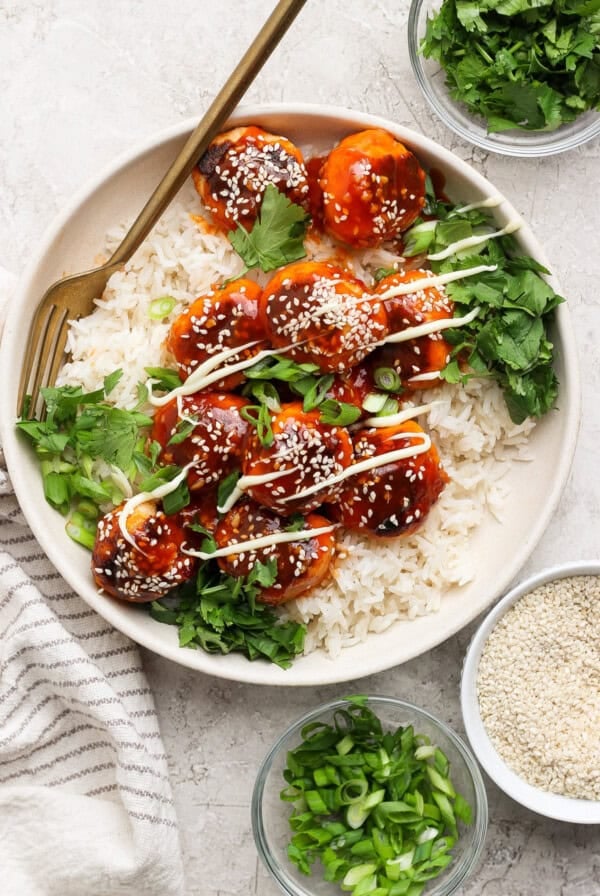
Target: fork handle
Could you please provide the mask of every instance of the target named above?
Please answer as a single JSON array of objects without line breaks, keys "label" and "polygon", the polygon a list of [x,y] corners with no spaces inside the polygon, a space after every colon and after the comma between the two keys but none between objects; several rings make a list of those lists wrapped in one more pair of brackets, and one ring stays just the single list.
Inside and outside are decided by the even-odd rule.
[{"label": "fork handle", "polygon": [[307,0],[279,0],[277,5],[191,135],[157,187],[148,200],[109,262],[110,267],[120,265],[127,261],[137,249],[189,175],[197,162],[245,93],[304,5]]}]

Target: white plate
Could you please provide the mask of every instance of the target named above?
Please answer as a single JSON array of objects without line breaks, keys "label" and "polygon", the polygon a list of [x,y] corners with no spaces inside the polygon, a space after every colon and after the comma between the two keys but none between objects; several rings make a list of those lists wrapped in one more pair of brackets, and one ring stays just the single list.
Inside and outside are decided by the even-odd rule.
[{"label": "white plate", "polygon": [[[251,663],[240,655],[218,656],[178,647],[176,628],[153,621],[143,609],[109,599],[96,591],[89,570],[89,553],[72,542],[64,532],[64,520],[45,502],[37,461],[14,427],[20,373],[31,315],[46,287],[62,274],[90,268],[102,247],[106,231],[139,210],[196,123],[189,120],[157,136],[100,174],[74,200],[46,234],[22,280],[6,321],[0,364],[2,388],[0,433],[12,482],[26,518],[47,555],[74,590],[105,619],[140,644],[180,664],[218,676],[240,681],[286,685],[315,685],[355,679],[399,664],[425,652],[459,630],[504,592],[537,543],[552,516],[569,473],[576,440],[580,408],[578,367],[567,307],[558,308],[555,337],[560,394],[557,406],[536,428],[530,442],[536,458],[531,464],[515,464],[506,480],[512,490],[501,525],[491,519],[472,536],[470,549],[475,559],[476,576],[469,585],[446,593],[438,613],[399,624],[343,651],[335,660],[320,650],[297,660],[287,672],[264,662]],[[332,107],[296,105],[240,108],[231,122],[252,122],[288,136],[297,143],[326,148],[347,133],[366,127],[383,127],[412,148],[424,164],[443,172],[449,196],[468,203],[498,192],[482,175],[444,148],[414,132],[377,117]],[[517,234],[523,250],[547,265],[543,251],[526,225]],[[506,202],[496,217],[501,227],[516,211]]]}]

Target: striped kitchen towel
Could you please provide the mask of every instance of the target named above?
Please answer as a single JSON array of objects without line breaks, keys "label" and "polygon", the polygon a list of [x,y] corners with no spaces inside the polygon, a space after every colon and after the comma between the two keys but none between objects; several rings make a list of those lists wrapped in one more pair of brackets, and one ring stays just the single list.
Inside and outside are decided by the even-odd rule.
[{"label": "striped kitchen towel", "polygon": [[49,563],[27,526],[15,498],[0,455],[0,893],[4,896],[101,896],[182,896],[183,876],[177,824],[167,769],[152,696],[143,672],[137,647],[110,626],[73,593]]}]

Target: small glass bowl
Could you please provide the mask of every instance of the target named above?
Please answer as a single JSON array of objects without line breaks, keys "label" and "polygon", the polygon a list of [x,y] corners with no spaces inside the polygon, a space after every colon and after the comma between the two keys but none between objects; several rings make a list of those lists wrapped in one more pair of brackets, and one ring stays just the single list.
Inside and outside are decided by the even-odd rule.
[{"label": "small glass bowl", "polygon": [[486,150],[505,155],[521,157],[541,157],[555,154],[572,149],[600,135],[600,113],[595,111],[586,112],[572,122],[551,131],[517,129],[495,133],[488,133],[484,119],[473,116],[464,105],[453,100],[446,85],[444,71],[435,60],[425,58],[418,49],[425,34],[427,19],[441,4],[441,0],[412,0],[408,21],[408,37],[409,55],[414,73],[427,101],[446,126],[466,140]]},{"label": "small glass bowl", "polygon": [[600,561],[567,563],[547,569],[528,578],[515,587],[499,601],[482,622],[472,639],[464,660],[461,685],[461,706],[465,728],[471,748],[485,771],[498,787],[514,800],[530,810],[546,817],[560,821],[579,824],[600,824],[600,801],[573,798],[543,790],[530,784],[517,774],[500,756],[487,732],[481,715],[477,691],[477,681],[481,656],[490,635],[498,622],[520,599],[540,587],[563,578],[586,576],[600,577]]},{"label": "small glass bowl", "polygon": [[[287,845],[291,836],[289,824],[290,804],[280,799],[280,793],[286,785],[283,775],[288,751],[302,743],[301,730],[308,723],[317,721],[331,723],[335,712],[348,706],[347,700],[339,699],[320,706],[294,722],[280,737],[267,754],[259,770],[253,792],[251,812],[254,837],[261,860],[286,896],[341,896],[340,884],[323,881],[320,865],[315,863],[310,876],[305,875],[287,858]],[[476,867],[485,839],[488,815],[486,791],[475,759],[463,742],[450,728],[427,712],[399,699],[382,696],[369,696],[367,705],[389,729],[413,725],[416,733],[427,735],[446,755],[450,762],[450,774],[455,787],[471,805],[473,812],[472,825],[461,826],[459,840],[453,851],[454,861],[425,888],[424,896],[449,896],[457,891]]]}]

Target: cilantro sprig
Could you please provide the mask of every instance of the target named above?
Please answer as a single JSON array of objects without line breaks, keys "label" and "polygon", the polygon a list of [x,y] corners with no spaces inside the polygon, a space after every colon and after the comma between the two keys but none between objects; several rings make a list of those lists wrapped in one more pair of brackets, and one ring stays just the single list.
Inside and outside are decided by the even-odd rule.
[{"label": "cilantro sprig", "polygon": [[454,0],[444,0],[439,10],[427,20],[426,34],[421,46],[422,55],[436,59],[445,71],[447,84],[453,98],[466,104],[470,111],[486,119],[489,132],[496,132],[514,128],[533,130],[552,130],[574,119],[585,111],[600,108],[600,0]]},{"label": "cilantro sprig", "polygon": [[[564,301],[543,277],[550,272],[533,258],[519,254],[517,243],[511,235],[498,239],[483,241],[478,245],[454,254],[444,261],[430,262],[433,273],[443,273],[481,265],[495,266],[495,270],[458,280],[446,285],[446,291],[455,303],[455,316],[461,317],[479,306],[480,312],[470,324],[444,331],[444,339],[453,346],[450,362],[441,373],[442,378],[451,383],[465,382],[470,376],[492,376],[503,390],[506,404],[513,422],[520,423],[529,416],[542,417],[554,404],[558,391],[558,382],[553,367],[554,354],[550,331],[556,307]],[[435,254],[464,239],[491,234],[498,229],[488,213],[480,209],[460,212],[447,203],[430,201],[436,218],[417,222],[404,236],[403,254],[408,257],[423,253]],[[434,188],[428,183],[428,193]]]},{"label": "cilantro sprig", "polygon": [[79,386],[66,386],[46,388],[41,391],[46,404],[46,419],[19,420],[16,425],[32,443],[40,461],[45,497],[52,506],[64,515],[71,513],[79,514],[67,524],[67,532],[76,540],[89,547],[95,521],[101,510],[119,503],[124,498],[123,479],[133,482],[138,476],[150,473],[156,458],[156,452],[145,453],[145,439],[152,420],[138,410],[125,410],[112,405],[106,400],[122,375],[122,371],[116,371],[105,379],[103,388],[87,393]]},{"label": "cilantro sprig", "polygon": [[196,579],[181,586],[164,599],[150,604],[150,615],[157,621],[178,626],[181,647],[200,648],[209,653],[227,654],[238,651],[251,660],[267,659],[284,669],[288,668],[296,656],[302,653],[306,629],[304,625],[290,621],[281,622],[269,606],[256,602],[261,590],[273,584],[277,575],[276,559],[272,558],[266,563],[257,562],[247,578],[235,578],[222,573],[214,561],[209,561],[202,565]]},{"label": "cilantro sprig", "polygon": [[267,272],[305,257],[304,239],[310,218],[303,208],[293,203],[272,184],[268,184],[265,190],[259,215],[250,232],[239,224],[235,231],[229,232],[228,237],[233,247],[245,263],[246,271],[258,267]]}]

